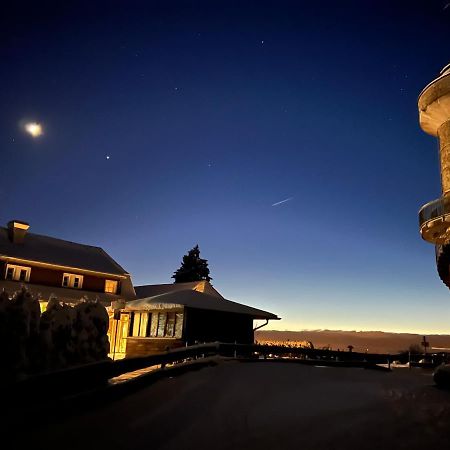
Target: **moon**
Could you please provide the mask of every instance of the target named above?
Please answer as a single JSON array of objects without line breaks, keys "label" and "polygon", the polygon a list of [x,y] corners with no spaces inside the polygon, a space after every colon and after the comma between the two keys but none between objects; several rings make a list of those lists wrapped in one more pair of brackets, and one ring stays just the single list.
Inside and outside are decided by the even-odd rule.
[{"label": "moon", "polygon": [[34,122],[30,122],[25,124],[25,131],[30,134],[33,138],[37,138],[43,134],[43,129],[41,124]]}]

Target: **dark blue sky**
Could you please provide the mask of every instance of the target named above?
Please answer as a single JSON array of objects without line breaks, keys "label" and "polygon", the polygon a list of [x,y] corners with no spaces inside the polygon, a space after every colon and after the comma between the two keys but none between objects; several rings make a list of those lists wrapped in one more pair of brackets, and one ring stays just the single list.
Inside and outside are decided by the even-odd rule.
[{"label": "dark blue sky", "polygon": [[[424,0],[419,2],[343,1],[301,2],[266,1],[206,2],[94,2],[24,3],[1,11],[0,27],[0,219],[3,224],[13,217],[30,221],[31,231],[103,247],[131,273],[136,284],[170,282],[183,254],[197,242],[209,262],[215,286],[227,297],[269,310],[283,317],[277,329],[328,328],[450,332],[450,293],[439,280],[434,265],[434,248],[419,237],[417,213],[421,205],[440,196],[437,142],[418,127],[417,95],[450,59],[450,8],[445,1]],[[42,122],[44,135],[35,140],[20,128],[24,120]],[[272,204],[293,197],[277,207]]]}]

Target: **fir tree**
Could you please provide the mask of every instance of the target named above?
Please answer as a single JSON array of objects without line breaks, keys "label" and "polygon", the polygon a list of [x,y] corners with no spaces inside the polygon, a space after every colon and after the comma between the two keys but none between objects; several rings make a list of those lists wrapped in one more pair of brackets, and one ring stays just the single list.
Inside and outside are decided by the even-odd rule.
[{"label": "fir tree", "polygon": [[213,279],[209,276],[210,272],[208,266],[208,260],[200,258],[200,251],[198,245],[194,246],[187,254],[183,256],[181,267],[176,271],[172,277],[175,280],[174,283],[180,283],[187,282],[200,281],[204,280],[209,281]]}]

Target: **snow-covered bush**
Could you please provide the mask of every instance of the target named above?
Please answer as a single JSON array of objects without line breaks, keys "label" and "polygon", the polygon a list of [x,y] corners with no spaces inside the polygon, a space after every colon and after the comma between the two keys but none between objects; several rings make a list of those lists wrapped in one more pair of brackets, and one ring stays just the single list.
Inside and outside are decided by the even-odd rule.
[{"label": "snow-covered bush", "polygon": [[53,368],[64,367],[76,363],[76,359],[74,345],[74,326],[76,315],[74,308],[71,306],[60,302],[54,297],[49,300],[46,310],[42,314],[40,331],[41,347],[45,356],[45,366]]},{"label": "snow-covered bush", "polygon": [[40,312],[39,299],[35,297],[25,288],[22,288],[9,299],[8,293],[2,292],[0,301],[2,314],[2,328],[3,340],[6,350],[6,356],[7,376],[11,376],[11,374],[20,374],[32,370],[34,366],[38,365],[39,357],[39,351],[38,340],[39,332]]},{"label": "snow-covered bush", "polygon": [[109,318],[105,307],[97,301],[82,300],[74,306],[59,302],[55,296],[50,298],[45,311],[41,315],[39,299],[23,286],[19,291],[10,296],[6,291],[0,292],[0,337],[6,349],[4,357],[5,368],[0,374],[0,378],[17,379],[25,375],[45,370],[51,370],[106,359],[109,348],[107,334]]},{"label": "snow-covered bush", "polygon": [[106,358],[109,350],[109,342],[107,336],[109,321],[109,317],[104,306],[97,302],[89,301],[85,301],[75,305],[76,316],[75,327],[74,325],[77,356],[80,362],[90,362],[100,360]]}]

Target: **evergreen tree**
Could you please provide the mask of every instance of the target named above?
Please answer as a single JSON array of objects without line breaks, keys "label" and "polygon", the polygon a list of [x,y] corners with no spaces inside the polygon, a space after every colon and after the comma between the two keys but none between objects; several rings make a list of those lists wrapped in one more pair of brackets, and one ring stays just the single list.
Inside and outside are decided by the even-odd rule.
[{"label": "evergreen tree", "polygon": [[194,246],[187,254],[183,256],[181,267],[176,271],[172,277],[175,280],[174,283],[180,283],[187,282],[200,281],[204,280],[209,281],[213,279],[209,276],[210,272],[208,266],[208,260],[200,258],[200,251],[198,245]]}]

